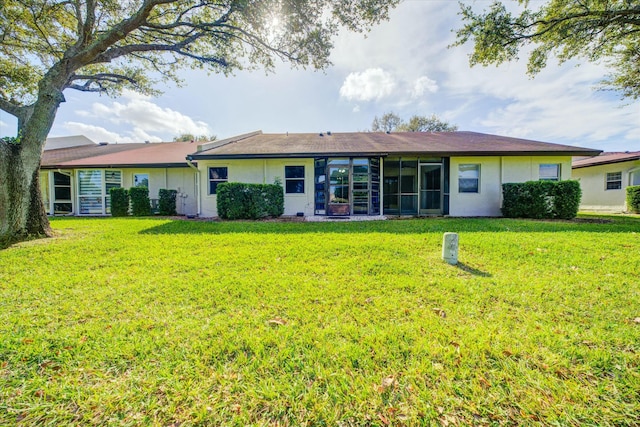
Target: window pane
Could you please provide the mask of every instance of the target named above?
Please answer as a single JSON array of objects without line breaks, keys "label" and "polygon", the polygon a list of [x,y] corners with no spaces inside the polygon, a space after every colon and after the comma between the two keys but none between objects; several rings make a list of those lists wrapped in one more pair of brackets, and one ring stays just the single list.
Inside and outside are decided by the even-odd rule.
[{"label": "window pane", "polygon": [[134,174],[134,187],[149,187],[149,175],[147,174]]},{"label": "window pane", "polygon": [[54,214],[70,214],[72,211],[72,204],[70,203],[54,203]]},{"label": "window pane", "polygon": [[79,186],[79,195],[102,195],[102,172],[99,170],[87,170],[78,172]]},{"label": "window pane", "polygon": [[219,183],[227,181],[228,177],[228,167],[209,167],[209,194],[216,194],[216,190]]},{"label": "window pane", "polygon": [[285,178],[289,179],[290,178],[304,178],[305,175],[304,166],[285,166]]},{"label": "window pane", "polygon": [[349,159],[347,158],[341,158],[335,159],[337,158],[332,158],[328,160],[328,164],[331,166],[339,166],[344,165],[348,166],[349,164]]},{"label": "window pane", "polygon": [[349,203],[349,187],[346,185],[330,185],[330,203]]},{"label": "window pane", "polygon": [[539,180],[552,180],[556,181],[559,180],[559,176],[560,164],[540,164],[539,169]]},{"label": "window pane", "polygon": [[63,174],[58,172],[54,172],[54,184],[57,185],[64,185],[68,186],[71,185],[71,177],[68,175]]},{"label": "window pane", "polygon": [[476,164],[460,164],[458,173],[459,187],[459,193],[479,193],[479,185],[480,165]]},{"label": "window pane", "polygon": [[464,193],[478,193],[478,180],[476,179],[459,179],[459,192]]},{"label": "window pane", "polygon": [[304,180],[296,179],[288,179],[290,180],[286,180],[286,193],[290,194],[292,193],[296,193],[300,194],[304,193]]},{"label": "window pane", "polygon": [[228,176],[228,168],[226,167],[210,167],[209,170],[209,177],[210,179],[221,180],[226,180],[228,179],[227,174]]},{"label": "window pane", "polygon": [[69,187],[56,187],[55,186],[54,191],[55,200],[71,200],[71,188]]},{"label": "window pane", "polygon": [[401,179],[400,186],[401,184],[401,193],[417,193],[417,180],[418,176],[417,172],[418,164],[417,160],[415,161],[401,161],[401,172],[400,170]]},{"label": "window pane", "polygon": [[479,177],[479,165],[475,164],[466,164],[462,165],[459,165],[459,178],[471,178],[478,179]]}]

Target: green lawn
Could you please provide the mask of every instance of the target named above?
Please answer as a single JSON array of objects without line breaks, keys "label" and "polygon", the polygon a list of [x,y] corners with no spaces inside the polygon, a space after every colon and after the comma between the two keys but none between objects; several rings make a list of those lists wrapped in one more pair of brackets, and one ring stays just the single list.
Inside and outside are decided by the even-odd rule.
[{"label": "green lawn", "polygon": [[[169,426],[214,425],[342,426],[427,425],[640,425],[640,290],[640,217],[590,217],[572,223],[495,219],[434,219],[339,223],[173,221],[164,219],[52,219],[57,238],[22,243],[0,252],[0,425],[146,425]],[[446,231],[460,232],[460,266],[450,266],[440,260],[442,235]]]}]

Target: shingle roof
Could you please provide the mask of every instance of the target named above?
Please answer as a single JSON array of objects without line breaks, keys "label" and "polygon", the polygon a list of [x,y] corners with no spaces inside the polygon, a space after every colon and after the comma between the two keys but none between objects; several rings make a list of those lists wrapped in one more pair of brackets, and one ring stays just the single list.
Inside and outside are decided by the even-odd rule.
[{"label": "shingle roof", "polygon": [[192,142],[169,142],[165,143],[149,143],[115,144],[75,147],[63,149],[44,151],[41,164],[41,168],[70,168],[93,167],[172,167],[187,166],[186,156],[195,151],[200,143]]},{"label": "shingle roof", "polygon": [[586,167],[630,161],[631,161],[640,159],[640,151],[633,152],[605,152],[596,157],[575,159],[572,164],[572,168],[575,169]]},{"label": "shingle roof", "polygon": [[472,132],[406,132],[388,133],[376,132],[305,134],[264,134],[259,131],[247,135],[202,145],[202,151],[190,155],[192,159],[293,157],[362,155],[421,154],[433,156],[469,155],[478,156],[501,155],[547,155],[592,156],[599,154],[599,150],[520,139]]},{"label": "shingle roof", "polygon": [[75,136],[55,137],[50,137],[46,139],[45,146],[44,150],[50,150],[73,147],[77,146],[92,145],[96,145],[95,142],[83,135],[73,135]]}]

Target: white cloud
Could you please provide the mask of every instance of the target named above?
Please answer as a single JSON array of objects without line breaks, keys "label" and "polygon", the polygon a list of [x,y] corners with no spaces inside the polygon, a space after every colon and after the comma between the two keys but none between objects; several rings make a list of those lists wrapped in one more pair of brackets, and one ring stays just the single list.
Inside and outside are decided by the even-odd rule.
[{"label": "white cloud", "polygon": [[0,121],[0,128],[3,128],[8,127],[8,124],[1,120]]},{"label": "white cloud", "polygon": [[340,96],[348,100],[363,101],[369,101],[378,100],[390,96],[394,91],[397,85],[395,80],[391,74],[380,68],[371,68],[361,72],[352,72],[346,78],[340,90]]},{"label": "white cloud", "polygon": [[[207,123],[194,120],[188,116],[170,108],[163,108],[150,101],[151,98],[132,92],[125,92],[123,96],[126,102],[114,101],[108,104],[95,102],[88,111],[76,111],[77,115],[91,119],[99,119],[107,122],[118,128],[131,128],[126,133],[125,139],[131,139],[140,142],[145,140],[156,141],[171,139],[175,136],[185,133],[190,133],[196,135],[211,135],[211,130]],[[67,122],[64,126],[77,128],[78,122]],[[94,132],[102,132],[96,129],[101,129],[113,135],[103,127],[95,127]]]},{"label": "white cloud", "polygon": [[122,143],[132,143],[148,141],[155,142],[161,142],[162,138],[150,135],[139,129],[135,129],[127,135],[122,135],[118,133],[110,131],[102,127],[78,122],[65,122],[63,126],[70,134],[81,134],[86,136],[91,140],[99,142]]},{"label": "white cloud", "polygon": [[438,91],[439,87],[435,81],[426,76],[422,76],[415,80],[413,87],[412,96],[414,98],[418,98],[422,97],[426,93],[434,93]]}]

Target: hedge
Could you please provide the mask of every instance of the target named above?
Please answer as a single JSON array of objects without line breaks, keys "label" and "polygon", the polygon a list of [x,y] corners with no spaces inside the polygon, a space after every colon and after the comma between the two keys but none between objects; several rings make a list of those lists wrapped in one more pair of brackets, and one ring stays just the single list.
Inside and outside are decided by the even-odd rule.
[{"label": "hedge", "polygon": [[159,215],[168,216],[177,215],[176,206],[176,201],[177,191],[168,189],[160,189],[159,194],[158,211]]},{"label": "hedge", "polygon": [[217,208],[219,217],[223,219],[256,219],[270,217],[280,217],[284,212],[284,194],[282,186],[274,184],[257,184],[235,183],[226,182],[218,185],[216,190],[217,196]]},{"label": "hedge", "polygon": [[522,183],[503,183],[503,205],[502,209],[503,216],[513,218],[529,218],[544,219],[548,218],[571,219],[576,217],[579,208],[582,192],[578,181],[531,181]]},{"label": "hedge", "polygon": [[626,194],[627,210],[634,213],[640,213],[640,184],[635,186],[628,186],[626,190]]},{"label": "hedge", "polygon": [[129,194],[131,202],[131,212],[133,216],[149,216],[151,213],[151,209],[149,196],[149,192],[147,187],[133,187],[129,189]]},{"label": "hedge", "polygon": [[109,191],[110,197],[110,201],[111,215],[115,217],[122,217],[128,215],[129,207],[129,195],[128,191],[124,188],[117,187],[119,188],[110,188]]}]

